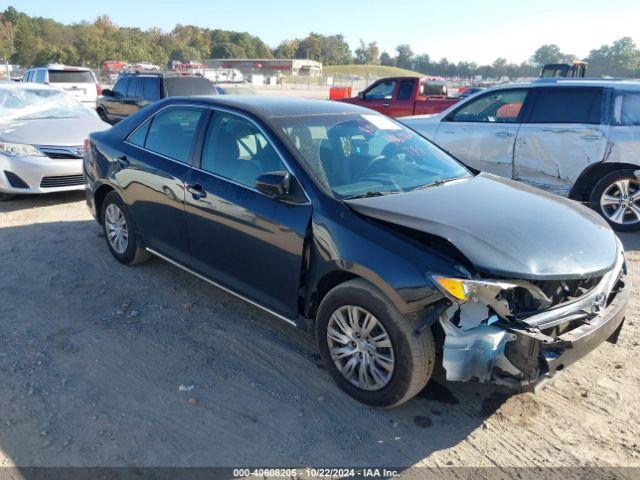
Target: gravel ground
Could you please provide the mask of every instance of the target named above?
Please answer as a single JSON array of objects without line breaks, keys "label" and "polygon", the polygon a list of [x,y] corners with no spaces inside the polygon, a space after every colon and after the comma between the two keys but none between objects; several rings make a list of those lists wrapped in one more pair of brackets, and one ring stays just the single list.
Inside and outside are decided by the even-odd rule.
[{"label": "gravel ground", "polygon": [[[311,340],[299,331],[158,259],[134,268],[119,265],[108,252],[98,225],[92,220],[80,193],[42,197],[27,197],[0,205],[0,466],[342,466],[392,465],[397,467],[422,466],[640,466],[640,392],[639,296],[634,294],[618,346],[604,344],[586,358],[570,367],[537,394],[510,395],[497,387],[477,384],[446,384],[440,371],[419,397],[390,412],[363,407],[337,389],[321,365]],[[640,235],[624,235],[632,275],[638,283]]]}]

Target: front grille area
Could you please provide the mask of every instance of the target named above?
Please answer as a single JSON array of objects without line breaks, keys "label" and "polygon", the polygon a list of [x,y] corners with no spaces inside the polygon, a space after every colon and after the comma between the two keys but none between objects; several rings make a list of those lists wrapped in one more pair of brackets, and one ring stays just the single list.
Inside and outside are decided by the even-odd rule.
[{"label": "front grille area", "polygon": [[54,159],[78,159],[82,157],[75,155],[72,155],[74,154],[63,152],[59,152],[49,151],[47,152],[42,152],[48,157]]},{"label": "front grille area", "polygon": [[601,282],[602,277],[593,277],[588,279],[568,280],[540,281],[534,281],[530,282],[533,286],[538,288],[545,298],[536,297],[528,288],[520,287],[510,290],[507,295],[507,301],[512,312],[517,316],[525,316],[537,313],[543,309],[556,307],[568,302],[575,300],[588,293]]},{"label": "front grille area", "polygon": [[48,157],[54,159],[81,159],[83,155],[84,150],[82,146],[57,147],[55,146],[38,146],[37,148],[44,154]]},{"label": "front grille area", "polygon": [[43,188],[61,187],[83,185],[84,183],[84,179],[82,174],[77,175],[57,176],[44,177],[41,182],[40,187]]},{"label": "front grille area", "polygon": [[5,170],[4,173],[8,180],[11,186],[15,188],[25,189],[29,188],[28,184],[17,175],[15,173],[8,171]]}]

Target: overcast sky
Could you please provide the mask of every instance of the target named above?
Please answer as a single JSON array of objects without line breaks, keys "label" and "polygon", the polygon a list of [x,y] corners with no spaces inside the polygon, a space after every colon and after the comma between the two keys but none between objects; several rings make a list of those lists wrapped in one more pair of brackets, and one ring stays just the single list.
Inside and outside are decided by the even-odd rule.
[{"label": "overcast sky", "polygon": [[426,0],[207,0],[118,0],[92,1],[64,0],[0,0],[2,10],[10,5],[31,15],[47,17],[66,23],[94,20],[100,14],[108,14],[117,25],[143,28],[156,27],[169,31],[177,23],[249,32],[260,37],[272,47],[285,38],[303,37],[312,31],[324,34],[342,33],[353,49],[357,48],[360,37],[366,41],[377,40],[381,48],[393,54],[396,45],[407,42],[415,53],[427,53],[433,58],[447,57],[451,61],[468,60],[483,64],[502,57],[517,63],[528,59],[536,48],[545,43],[557,43],[563,51],[583,57],[591,50],[623,36],[630,36],[640,45],[640,0],[455,0],[447,2]]}]

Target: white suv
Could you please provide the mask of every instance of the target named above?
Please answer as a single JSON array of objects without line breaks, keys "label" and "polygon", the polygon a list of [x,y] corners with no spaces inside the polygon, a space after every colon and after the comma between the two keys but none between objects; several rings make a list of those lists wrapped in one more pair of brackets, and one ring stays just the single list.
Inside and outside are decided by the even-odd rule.
[{"label": "white suv", "polygon": [[588,204],[605,218],[615,230],[623,231],[640,230],[640,81],[544,79],[524,84],[510,84],[479,92],[436,115],[404,117],[399,120],[430,139],[471,167],[524,182]]},{"label": "white suv", "polygon": [[93,73],[90,69],[82,67],[73,67],[61,65],[51,65],[44,67],[33,68],[26,71],[22,78],[22,82],[32,82],[51,85],[52,86],[61,89],[75,97],[82,102],[94,109],[97,97],[101,95],[101,88]]}]

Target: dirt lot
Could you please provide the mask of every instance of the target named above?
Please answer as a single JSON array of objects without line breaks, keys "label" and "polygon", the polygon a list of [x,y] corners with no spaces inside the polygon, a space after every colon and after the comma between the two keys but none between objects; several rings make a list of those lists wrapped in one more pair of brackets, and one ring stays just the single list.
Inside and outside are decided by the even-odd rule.
[{"label": "dirt lot", "polygon": [[[321,365],[309,338],[285,324],[158,259],[134,268],[124,267],[111,258],[98,225],[92,220],[80,194],[29,197],[0,205],[0,465],[39,466],[129,466],[299,466],[383,465],[399,466],[564,466],[569,465],[640,466],[640,294],[635,294],[617,347],[605,343],[584,360],[572,366],[539,393],[510,396],[498,388],[479,384],[446,384],[439,375],[418,397],[399,409],[388,411],[366,408],[339,391]],[[635,282],[640,270],[640,235],[623,236]]]}]

